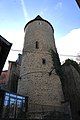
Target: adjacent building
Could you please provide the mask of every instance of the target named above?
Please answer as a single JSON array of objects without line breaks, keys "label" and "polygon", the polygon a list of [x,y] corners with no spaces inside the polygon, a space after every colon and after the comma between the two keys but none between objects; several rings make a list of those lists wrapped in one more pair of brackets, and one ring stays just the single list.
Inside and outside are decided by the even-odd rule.
[{"label": "adjacent building", "polygon": [[76,0],[77,3],[80,9],[80,0]]},{"label": "adjacent building", "polygon": [[7,90],[11,92],[17,93],[17,89],[18,81],[20,75],[20,71],[21,61],[22,57],[21,56],[23,55],[19,54],[18,53],[18,58],[14,63],[13,61],[9,61],[8,74],[8,81],[6,87]]},{"label": "adjacent building", "polygon": [[0,75],[3,68],[7,57],[9,53],[11,46],[13,45],[0,35]]},{"label": "adjacent building", "polygon": [[70,102],[70,104],[71,112],[73,120],[80,120],[80,67],[76,62],[69,59],[67,60],[66,60],[64,64],[62,66],[64,80],[62,81],[63,85],[64,94],[65,96],[65,100]]},{"label": "adjacent building", "polygon": [[22,55],[20,54],[18,54],[18,59],[15,61],[9,61],[8,64],[9,62],[8,70],[2,71],[1,75],[0,76],[0,88],[6,90],[10,92],[12,92],[16,93],[17,91],[18,80],[20,75],[19,76],[20,71],[21,61],[22,56],[21,58]]}]

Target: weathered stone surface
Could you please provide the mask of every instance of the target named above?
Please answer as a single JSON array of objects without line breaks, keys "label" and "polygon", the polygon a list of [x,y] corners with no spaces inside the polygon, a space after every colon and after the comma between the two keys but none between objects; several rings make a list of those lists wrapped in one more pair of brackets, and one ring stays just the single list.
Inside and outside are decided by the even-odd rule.
[{"label": "weathered stone surface", "polygon": [[63,82],[63,87],[64,85],[63,90],[64,88],[65,99],[69,101],[70,101],[70,106],[73,120],[80,120],[80,68],[78,64],[74,61],[67,59],[69,60],[65,60],[67,61],[62,65],[62,70],[64,71],[64,75],[65,79]]},{"label": "weathered stone surface", "polygon": [[[55,70],[55,68],[54,61],[52,61],[51,52],[50,54],[50,49],[52,49],[55,53],[55,54],[57,53],[55,43],[54,37],[54,33],[52,27],[48,23],[43,20],[35,20],[27,25],[25,29],[24,45],[22,59],[21,69],[20,76],[21,78],[18,83],[18,91],[16,91],[20,94],[25,95],[29,97],[29,101],[28,110],[30,112],[34,112],[36,109],[36,113],[40,107],[41,106],[48,106],[46,107],[44,107],[44,110],[47,110],[48,107],[49,106],[53,106],[48,109],[48,110],[52,111],[52,109],[60,107],[62,107],[61,102],[62,101],[64,100],[63,95],[61,83],[60,79]],[[51,75],[49,75],[49,72],[54,68]],[[38,45],[38,48],[36,48],[36,41]],[[37,104],[39,107],[36,107],[36,104]],[[44,60],[46,62],[43,62],[43,58]],[[41,111],[42,113],[42,109],[40,109]]]}]

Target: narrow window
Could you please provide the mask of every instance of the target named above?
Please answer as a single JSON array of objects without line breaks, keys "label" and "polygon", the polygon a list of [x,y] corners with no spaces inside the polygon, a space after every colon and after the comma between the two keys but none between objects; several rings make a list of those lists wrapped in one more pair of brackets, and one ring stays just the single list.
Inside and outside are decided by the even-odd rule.
[{"label": "narrow window", "polygon": [[36,43],[36,49],[39,49],[39,44],[37,40]]},{"label": "narrow window", "polygon": [[42,59],[42,63],[45,64],[46,64],[46,60],[43,58]]}]

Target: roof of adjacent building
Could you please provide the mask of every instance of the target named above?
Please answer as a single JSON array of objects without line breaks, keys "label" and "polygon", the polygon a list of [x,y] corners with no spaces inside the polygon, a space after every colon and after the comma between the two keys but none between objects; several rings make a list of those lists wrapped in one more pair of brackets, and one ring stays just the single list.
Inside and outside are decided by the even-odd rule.
[{"label": "roof of adjacent building", "polygon": [[8,46],[12,46],[12,43],[8,42],[5,38],[0,35],[0,44],[6,44]]},{"label": "roof of adjacent building", "polygon": [[11,47],[12,45],[13,44],[9,42],[4,38],[0,35],[0,75],[2,70],[8,55]]},{"label": "roof of adjacent building", "polygon": [[76,0],[77,3],[80,9],[80,0]]},{"label": "roof of adjacent building", "polygon": [[25,25],[24,30],[24,32],[28,24],[30,24],[30,23],[35,21],[38,20],[44,21],[48,23],[51,27],[54,33],[54,31],[53,26],[50,24],[51,23],[41,17],[39,14],[36,18],[30,21]]}]

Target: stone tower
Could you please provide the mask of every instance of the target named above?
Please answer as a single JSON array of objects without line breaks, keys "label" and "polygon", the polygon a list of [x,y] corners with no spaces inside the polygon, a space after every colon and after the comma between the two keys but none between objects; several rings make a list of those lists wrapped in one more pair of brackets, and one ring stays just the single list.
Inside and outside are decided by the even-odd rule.
[{"label": "stone tower", "polygon": [[[61,103],[63,100],[63,94],[62,90],[61,83],[60,79],[55,70],[54,62],[52,59],[50,51],[52,49],[56,55],[56,53],[57,53],[55,44],[54,35],[54,30],[51,24],[47,21],[43,19],[38,15],[35,19],[27,23],[24,29],[25,34],[24,41],[24,46],[23,50],[22,59],[21,69],[20,76],[21,78],[18,83],[18,93],[29,97],[28,101],[28,111],[29,113],[33,113],[35,114],[35,118],[38,117],[40,117],[40,114],[38,116],[38,113],[47,113],[45,112],[56,110],[60,110],[61,112],[62,107]],[[52,72],[51,73],[51,74],[48,73]]]}]

